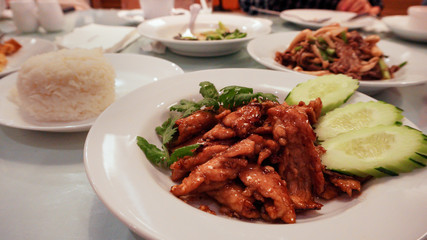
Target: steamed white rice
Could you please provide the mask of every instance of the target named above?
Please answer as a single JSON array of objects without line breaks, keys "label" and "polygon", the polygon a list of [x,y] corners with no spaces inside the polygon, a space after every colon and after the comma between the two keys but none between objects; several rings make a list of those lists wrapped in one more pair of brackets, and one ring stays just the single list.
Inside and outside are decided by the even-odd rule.
[{"label": "steamed white rice", "polygon": [[37,120],[42,121],[75,121],[89,119],[97,116],[111,104],[115,99],[115,73],[113,68],[103,55],[101,49],[94,49],[90,50],[84,49],[66,49],[39,55],[27,60],[22,66],[18,74],[17,87],[18,103],[23,111]]}]

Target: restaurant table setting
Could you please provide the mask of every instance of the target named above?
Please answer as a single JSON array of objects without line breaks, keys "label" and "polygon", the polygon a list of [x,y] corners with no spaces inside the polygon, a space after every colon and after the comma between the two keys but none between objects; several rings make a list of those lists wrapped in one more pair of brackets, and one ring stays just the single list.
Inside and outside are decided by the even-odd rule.
[{"label": "restaurant table setting", "polygon": [[[276,52],[283,52],[299,32],[307,27],[314,30],[337,21],[365,35],[376,34],[381,38],[377,46],[386,54],[388,66],[407,62],[390,80],[359,81],[358,91],[350,98],[349,103],[373,101],[383,101],[403,110],[403,124],[427,133],[427,46],[423,34],[401,26],[402,21],[391,19],[399,16],[386,17],[382,19],[365,16],[347,23],[355,14],[306,10],[290,10],[275,14],[260,13],[254,16],[238,12],[215,12],[206,11],[198,14],[192,32],[201,32],[217,28],[220,23],[231,29],[238,29],[247,34],[244,38],[215,41],[180,40],[175,37],[186,30],[191,15],[189,11],[165,5],[165,12],[157,16],[147,15],[145,11],[159,1],[145,0],[142,10],[92,9],[51,16],[60,20],[56,26],[39,19],[43,6],[39,5],[39,12],[33,12],[34,22],[24,22],[17,16],[24,6],[18,10],[11,4],[13,16],[0,19],[0,31],[6,33],[4,39],[14,38],[23,46],[16,54],[8,57],[8,64],[0,74],[0,239],[80,239],[315,239],[410,239],[425,239],[427,235],[426,223],[427,171],[422,168],[394,177],[385,177],[372,180],[363,186],[360,196],[352,198],[340,198],[326,202],[321,210],[305,212],[297,216],[296,224],[268,223],[211,215],[181,201],[168,191],[174,183],[166,170],[156,167],[148,161],[136,144],[136,136],[143,134],[152,142],[157,142],[154,129],[167,119],[167,109],[182,98],[197,98],[200,81],[210,81],[220,88],[231,85],[246,86],[258,91],[277,94],[281,103],[296,85],[316,77],[287,68],[274,60]],[[74,48],[100,49],[115,71],[115,101],[97,117],[80,121],[58,122],[45,122],[27,119],[11,98],[21,66],[28,59],[39,54]],[[36,4],[28,0],[17,0],[21,5]],[[44,0],[40,4],[54,4],[54,0]],[[312,22],[326,17],[330,18],[320,22]],[[406,18],[415,14],[412,10]]]}]

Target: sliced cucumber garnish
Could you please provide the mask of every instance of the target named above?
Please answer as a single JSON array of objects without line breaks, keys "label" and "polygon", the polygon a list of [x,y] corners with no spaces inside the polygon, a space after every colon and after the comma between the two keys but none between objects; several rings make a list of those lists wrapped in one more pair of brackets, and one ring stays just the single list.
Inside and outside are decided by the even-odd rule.
[{"label": "sliced cucumber garnish", "polygon": [[315,131],[319,140],[324,140],[338,135],[342,133],[367,127],[371,127],[381,125],[392,125],[400,121],[403,117],[402,110],[390,104],[380,101],[376,102],[370,101],[372,102],[361,102],[347,105],[333,110],[321,117],[315,127]]},{"label": "sliced cucumber garnish", "polygon": [[396,175],[403,172],[408,172],[427,164],[427,141],[423,133],[415,129],[405,126],[391,125],[389,126],[379,126],[350,131],[324,141],[321,145],[326,149],[326,153],[322,157],[322,163],[329,169],[352,174],[363,177],[371,175],[377,177],[392,175]]},{"label": "sliced cucumber garnish", "polygon": [[322,110],[322,115],[329,111],[343,104],[351,97],[358,87],[358,81],[348,76],[341,74],[336,75],[327,75],[315,78],[302,83],[297,85],[288,95],[285,100],[289,105],[295,105],[302,101],[308,104],[310,101],[320,97],[323,105]]}]

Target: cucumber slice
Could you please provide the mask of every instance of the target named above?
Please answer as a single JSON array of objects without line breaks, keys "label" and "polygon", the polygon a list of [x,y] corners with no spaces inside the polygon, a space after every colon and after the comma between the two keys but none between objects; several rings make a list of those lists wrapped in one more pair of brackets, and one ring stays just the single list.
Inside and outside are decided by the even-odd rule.
[{"label": "cucumber slice", "polygon": [[353,174],[359,176],[364,177],[369,175],[379,177],[389,175],[393,176],[399,173],[412,171],[413,169],[425,166],[427,162],[427,155],[425,154],[427,147],[427,141],[422,133],[415,129],[405,126],[392,125],[388,126],[378,126],[351,131],[326,140],[321,145],[326,149],[326,153],[322,157],[322,163],[329,169]]},{"label": "cucumber slice", "polygon": [[361,102],[347,105],[329,112],[325,115],[321,117],[315,127],[315,131],[317,135],[318,140],[322,141],[329,138],[336,136],[342,133],[367,127],[371,127],[381,125],[392,125],[400,121],[403,117],[402,110],[390,104],[380,101],[376,102],[373,101],[369,102]]},{"label": "cucumber slice", "polygon": [[315,78],[302,83],[297,85],[287,96],[285,100],[289,105],[297,105],[301,100],[307,104],[318,97],[320,97],[323,105],[322,110],[322,115],[329,111],[341,105],[347,101],[354,93],[358,86],[359,82],[356,80],[348,76],[341,74],[336,75],[327,75]]}]

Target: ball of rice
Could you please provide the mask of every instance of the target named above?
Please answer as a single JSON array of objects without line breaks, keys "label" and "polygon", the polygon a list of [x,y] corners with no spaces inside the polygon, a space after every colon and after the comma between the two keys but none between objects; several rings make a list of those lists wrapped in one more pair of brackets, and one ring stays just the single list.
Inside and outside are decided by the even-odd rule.
[{"label": "ball of rice", "polygon": [[29,115],[39,121],[75,121],[88,119],[97,116],[111,104],[115,99],[115,73],[112,66],[103,55],[101,49],[65,49],[54,52],[38,55],[30,58],[23,64],[18,74],[17,85],[18,102],[22,110]]}]

